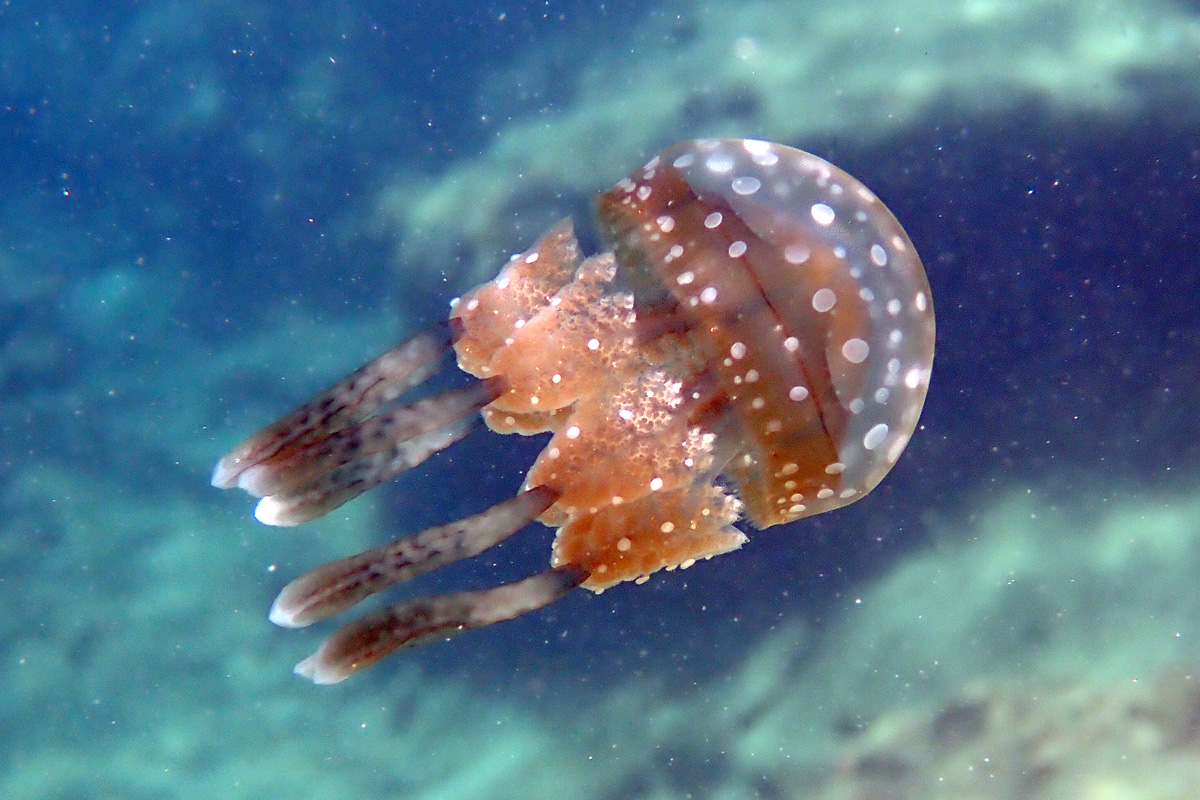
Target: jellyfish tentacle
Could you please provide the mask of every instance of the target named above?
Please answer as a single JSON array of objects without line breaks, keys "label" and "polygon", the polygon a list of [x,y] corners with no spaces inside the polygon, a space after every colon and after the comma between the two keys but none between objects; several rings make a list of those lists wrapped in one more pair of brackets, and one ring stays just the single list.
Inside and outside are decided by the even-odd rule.
[{"label": "jellyfish tentacle", "polygon": [[275,600],[270,612],[271,621],[284,627],[302,627],[344,611],[367,597],[396,583],[408,580],[450,563],[475,556],[523,528],[548,508],[558,497],[557,492],[546,487],[536,487],[498,504],[479,514],[447,524],[427,529],[419,533],[313,569],[288,584]]},{"label": "jellyfish tentacle", "polygon": [[282,457],[366,418],[410,389],[422,383],[439,369],[442,356],[452,347],[452,327],[446,322],[440,322],[390,350],[352,373],[292,412],[250,436],[221,459],[214,470],[211,483],[218,488],[239,487],[247,470],[269,459]]},{"label": "jellyfish tentacle", "polygon": [[404,441],[393,443],[385,450],[351,461],[292,490],[262,497],[253,514],[263,524],[278,526],[295,526],[323,516],[365,492],[424,461],[431,456],[463,438],[483,422],[478,416],[468,416],[454,421],[437,429]]},{"label": "jellyfish tentacle", "polygon": [[336,630],[313,654],[296,665],[295,672],[319,684],[336,683],[390,654],[436,636],[447,638],[455,634],[500,622],[540,608],[562,597],[587,579],[587,572],[570,565],[553,568],[516,582],[488,589],[415,598],[364,616]]},{"label": "jellyfish tentacle", "polygon": [[253,496],[261,497],[293,491],[323,475],[370,456],[385,452],[400,443],[433,434],[477,413],[502,392],[503,380],[498,377],[474,382],[468,385],[394,409],[336,431],[303,447],[281,452],[246,469],[239,478],[239,486]]}]

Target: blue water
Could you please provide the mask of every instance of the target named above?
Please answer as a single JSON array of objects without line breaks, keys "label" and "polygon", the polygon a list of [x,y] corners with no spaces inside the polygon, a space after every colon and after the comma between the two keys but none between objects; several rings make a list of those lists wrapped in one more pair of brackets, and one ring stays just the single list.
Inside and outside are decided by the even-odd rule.
[{"label": "blue water", "polygon": [[[1197,663],[1195,600],[1200,387],[1200,105],[1200,17],[1192,4],[1105,4],[1105,15],[1049,0],[941,11],[943,4],[673,3],[188,3],[13,3],[0,7],[0,510],[0,798],[563,796],[644,798],[817,796],[851,731],[905,703],[940,702],[973,680],[1015,675],[1115,682]],[[757,534],[738,552],[596,596],[581,591],[535,615],[394,658],[336,688],[312,687],[289,673],[323,633],[273,629],[265,610],[285,581],[314,564],[480,510],[512,494],[542,443],[481,432],[327,520],[298,530],[267,529],[252,520],[247,499],[209,487],[211,465],[238,440],[372,355],[445,314],[448,301],[485,277],[557,217],[572,214],[591,248],[587,200],[670,142],[708,135],[761,136],[817,153],[862,179],[889,205],[923,255],[938,315],[938,353],[922,424],[895,470],[873,494],[844,510]],[[495,585],[546,568],[551,533],[537,526],[480,559],[423,579],[421,592]],[[924,569],[965,586],[949,603],[927,580],[895,595],[909,570]],[[996,593],[1011,559],[1014,589]]]}]

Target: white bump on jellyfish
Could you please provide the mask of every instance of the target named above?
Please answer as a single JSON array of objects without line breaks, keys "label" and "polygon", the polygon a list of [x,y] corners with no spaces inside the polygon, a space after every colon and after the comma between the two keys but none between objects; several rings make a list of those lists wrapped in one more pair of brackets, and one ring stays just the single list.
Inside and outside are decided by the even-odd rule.
[{"label": "white bump on jellyfish", "polygon": [[845,469],[845,464],[841,462],[834,462],[829,464],[825,468],[825,472],[832,475],[837,474],[841,474]]},{"label": "white bump on jellyfish", "polygon": [[834,493],[833,490],[827,487],[822,487],[817,493],[817,499],[827,499],[833,496]]},{"label": "white bump on jellyfish", "polygon": [[580,434],[580,428],[577,426],[572,426],[566,429],[565,434],[567,438],[573,440],[578,438]]},{"label": "white bump on jellyfish", "polygon": [[670,521],[667,521],[662,523],[660,527],[660,531],[664,533],[670,533],[674,531],[675,527],[674,523]]},{"label": "white bump on jellyfish", "polygon": [[524,260],[526,264],[533,264],[538,260],[539,256],[539,252],[532,252],[526,256]]},{"label": "white bump on jellyfish", "polygon": [[626,537],[622,537],[617,541],[616,546],[617,550],[624,552],[630,550],[632,546],[632,543],[630,539]]},{"label": "white bump on jellyfish", "polygon": [[640,185],[636,192],[636,197],[641,201],[645,201],[650,195],[653,189],[648,185]]},{"label": "white bump on jellyfish", "polygon": [[651,491],[658,491],[663,487],[664,483],[662,479],[658,477],[651,479],[650,486]]},{"label": "white bump on jellyfish", "polygon": [[[837,259],[844,259],[847,253],[846,248],[840,245],[833,248],[833,253]],[[861,275],[855,271],[851,271],[854,277],[857,278]]]},{"label": "white bump on jellyfish", "polygon": [[595,338],[590,338],[587,344],[588,349],[594,351],[599,349],[600,344],[599,340]]},{"label": "white bump on jellyfish", "polygon": [[255,518],[260,522],[267,525],[278,525],[284,508],[284,504],[278,497],[269,495],[260,499],[256,506],[254,513]]},{"label": "white bump on jellyfish", "polygon": [[915,303],[916,307],[919,312],[924,312],[927,307],[927,298],[924,292],[918,292],[915,298]]},{"label": "white bump on jellyfish", "polygon": [[717,288],[710,286],[702,290],[699,296],[701,303],[710,304],[716,300],[717,294]]},{"label": "white bump on jellyfish", "polygon": [[728,251],[729,256],[733,258],[737,258],[745,254],[747,247],[746,242],[738,240],[730,244]]},{"label": "white bump on jellyfish", "polygon": [[879,387],[874,394],[875,401],[880,404],[886,404],[890,397],[890,390],[886,387]]},{"label": "white bump on jellyfish", "polygon": [[873,291],[866,287],[862,287],[859,291],[859,297],[865,302],[873,302],[875,298]]},{"label": "white bump on jellyfish", "polygon": [[734,159],[728,153],[720,152],[715,152],[708,156],[705,162],[706,167],[712,174],[726,174],[732,171],[735,165]]},{"label": "white bump on jellyfish", "polygon": [[751,155],[752,160],[758,165],[766,167],[771,167],[777,164],[779,160],[778,154],[774,152],[766,152],[764,153]]},{"label": "white bump on jellyfish", "polygon": [[811,254],[810,249],[804,245],[794,244],[788,244],[784,250],[784,257],[787,262],[794,265],[798,265],[807,261]]},{"label": "white bump on jellyfish", "polygon": [[741,342],[735,342],[730,348],[730,353],[733,359],[739,360],[745,357],[747,352],[747,348],[745,344]]},{"label": "white bump on jellyfish", "polygon": [[822,313],[827,312],[833,308],[836,303],[836,294],[830,289],[826,287],[815,292],[812,298],[812,305],[815,310]]},{"label": "white bump on jellyfish", "polygon": [[875,243],[870,249],[870,255],[871,259],[877,266],[882,267],[887,264],[887,254],[883,247]]},{"label": "white bump on jellyfish", "polygon": [[829,226],[835,219],[835,212],[831,207],[823,203],[816,203],[811,208],[811,214],[814,221],[823,226]]},{"label": "white bump on jellyfish", "polygon": [[868,430],[863,439],[863,445],[866,450],[873,450],[884,441],[889,431],[888,425],[884,423],[878,423]]},{"label": "white bump on jellyfish", "polygon": [[758,156],[768,154],[773,154],[774,145],[770,142],[762,140],[750,139],[742,140],[742,145],[746,152],[753,156]]},{"label": "white bump on jellyfish", "polygon": [[766,403],[765,399],[761,397],[757,397],[752,400],[751,405],[752,409],[757,410],[761,410],[765,407]]},{"label": "white bump on jellyfish", "polygon": [[789,392],[789,398],[793,401],[802,401],[809,396],[809,392],[806,387],[797,385],[791,388]]},{"label": "white bump on jellyfish", "polygon": [[915,368],[908,371],[905,376],[904,381],[906,386],[910,389],[915,389],[921,384],[921,370]]},{"label": "white bump on jellyfish", "polygon": [[722,213],[718,211],[714,211],[707,215],[704,221],[705,228],[712,229],[720,225],[723,219]]},{"label": "white bump on jellyfish", "polygon": [[667,233],[671,232],[674,228],[675,224],[674,218],[669,215],[661,215],[655,220],[662,232]]},{"label": "white bump on jellyfish", "polygon": [[673,166],[678,169],[683,169],[692,166],[695,161],[695,153],[684,153],[676,158],[673,162]]},{"label": "white bump on jellyfish", "polygon": [[866,360],[869,354],[870,350],[869,344],[864,340],[855,337],[847,340],[842,346],[841,351],[844,358],[851,363],[858,364]]},{"label": "white bump on jellyfish", "polygon": [[903,337],[903,332],[899,329],[895,329],[889,332],[889,343],[894,346],[899,344]]},{"label": "white bump on jellyfish", "polygon": [[750,176],[740,176],[731,181],[731,188],[735,194],[746,196],[756,193],[761,187],[761,180]]},{"label": "white bump on jellyfish", "polygon": [[788,336],[783,342],[784,349],[792,353],[796,352],[799,348],[799,340],[793,336]]},{"label": "white bump on jellyfish", "polygon": [[673,260],[683,255],[684,249],[680,244],[673,244],[668,252],[666,259],[668,261]]},{"label": "white bump on jellyfish", "polygon": [[861,413],[865,407],[865,403],[861,397],[856,397],[848,403],[848,408],[852,413],[857,414]]},{"label": "white bump on jellyfish", "polygon": [[695,277],[693,271],[684,271],[675,279],[679,285],[688,285],[692,283]]}]

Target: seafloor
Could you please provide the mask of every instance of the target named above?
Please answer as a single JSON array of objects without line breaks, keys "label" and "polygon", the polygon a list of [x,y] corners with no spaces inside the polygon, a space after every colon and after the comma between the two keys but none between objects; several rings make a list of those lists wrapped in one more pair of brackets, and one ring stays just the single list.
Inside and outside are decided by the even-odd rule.
[{"label": "seafloor", "polygon": [[[0,797],[15,800],[206,798],[732,798],[1181,800],[1200,786],[1200,425],[1200,7],[1185,1],[1015,0],[550,4],[511,8],[466,4],[200,2],[0,6],[0,383],[0,670]],[[313,687],[289,672],[322,633],[273,629],[264,612],[280,586],[309,565],[481,509],[515,490],[539,443],[480,433],[388,487],[302,529],[268,529],[251,520],[249,502],[208,486],[213,462],[244,435],[425,322],[561,215],[587,229],[588,199],[673,140],[714,135],[756,136],[810,149],[860,177],[890,205],[923,255],[938,311],[938,354],[922,427],[884,486],[848,509],[758,534],[738,552],[596,596],[579,592],[538,614],[395,658],[337,687]],[[538,529],[474,562],[422,582],[420,592],[494,584],[544,568],[549,532]]]}]

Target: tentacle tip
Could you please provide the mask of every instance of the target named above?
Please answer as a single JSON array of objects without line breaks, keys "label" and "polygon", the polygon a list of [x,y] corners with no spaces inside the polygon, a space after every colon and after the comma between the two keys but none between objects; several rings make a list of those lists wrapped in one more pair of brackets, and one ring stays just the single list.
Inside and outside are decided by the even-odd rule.
[{"label": "tentacle tip", "polygon": [[224,489],[232,488],[238,484],[240,459],[227,455],[216,464],[211,477],[211,485],[217,488]]},{"label": "tentacle tip", "polygon": [[285,597],[286,589],[274,600],[268,615],[269,621],[278,626],[286,628],[300,628],[311,624],[311,620],[304,619],[301,613],[302,609],[297,608],[286,602]]},{"label": "tentacle tip", "polygon": [[254,513],[255,518],[260,522],[267,525],[284,527],[297,525],[301,521],[288,516],[289,506],[277,496],[272,495],[261,498],[256,507]]},{"label": "tentacle tip", "polygon": [[328,685],[341,682],[353,672],[334,668],[330,665],[322,662],[320,650],[298,663],[294,668],[294,673],[309,680],[318,685]]}]

